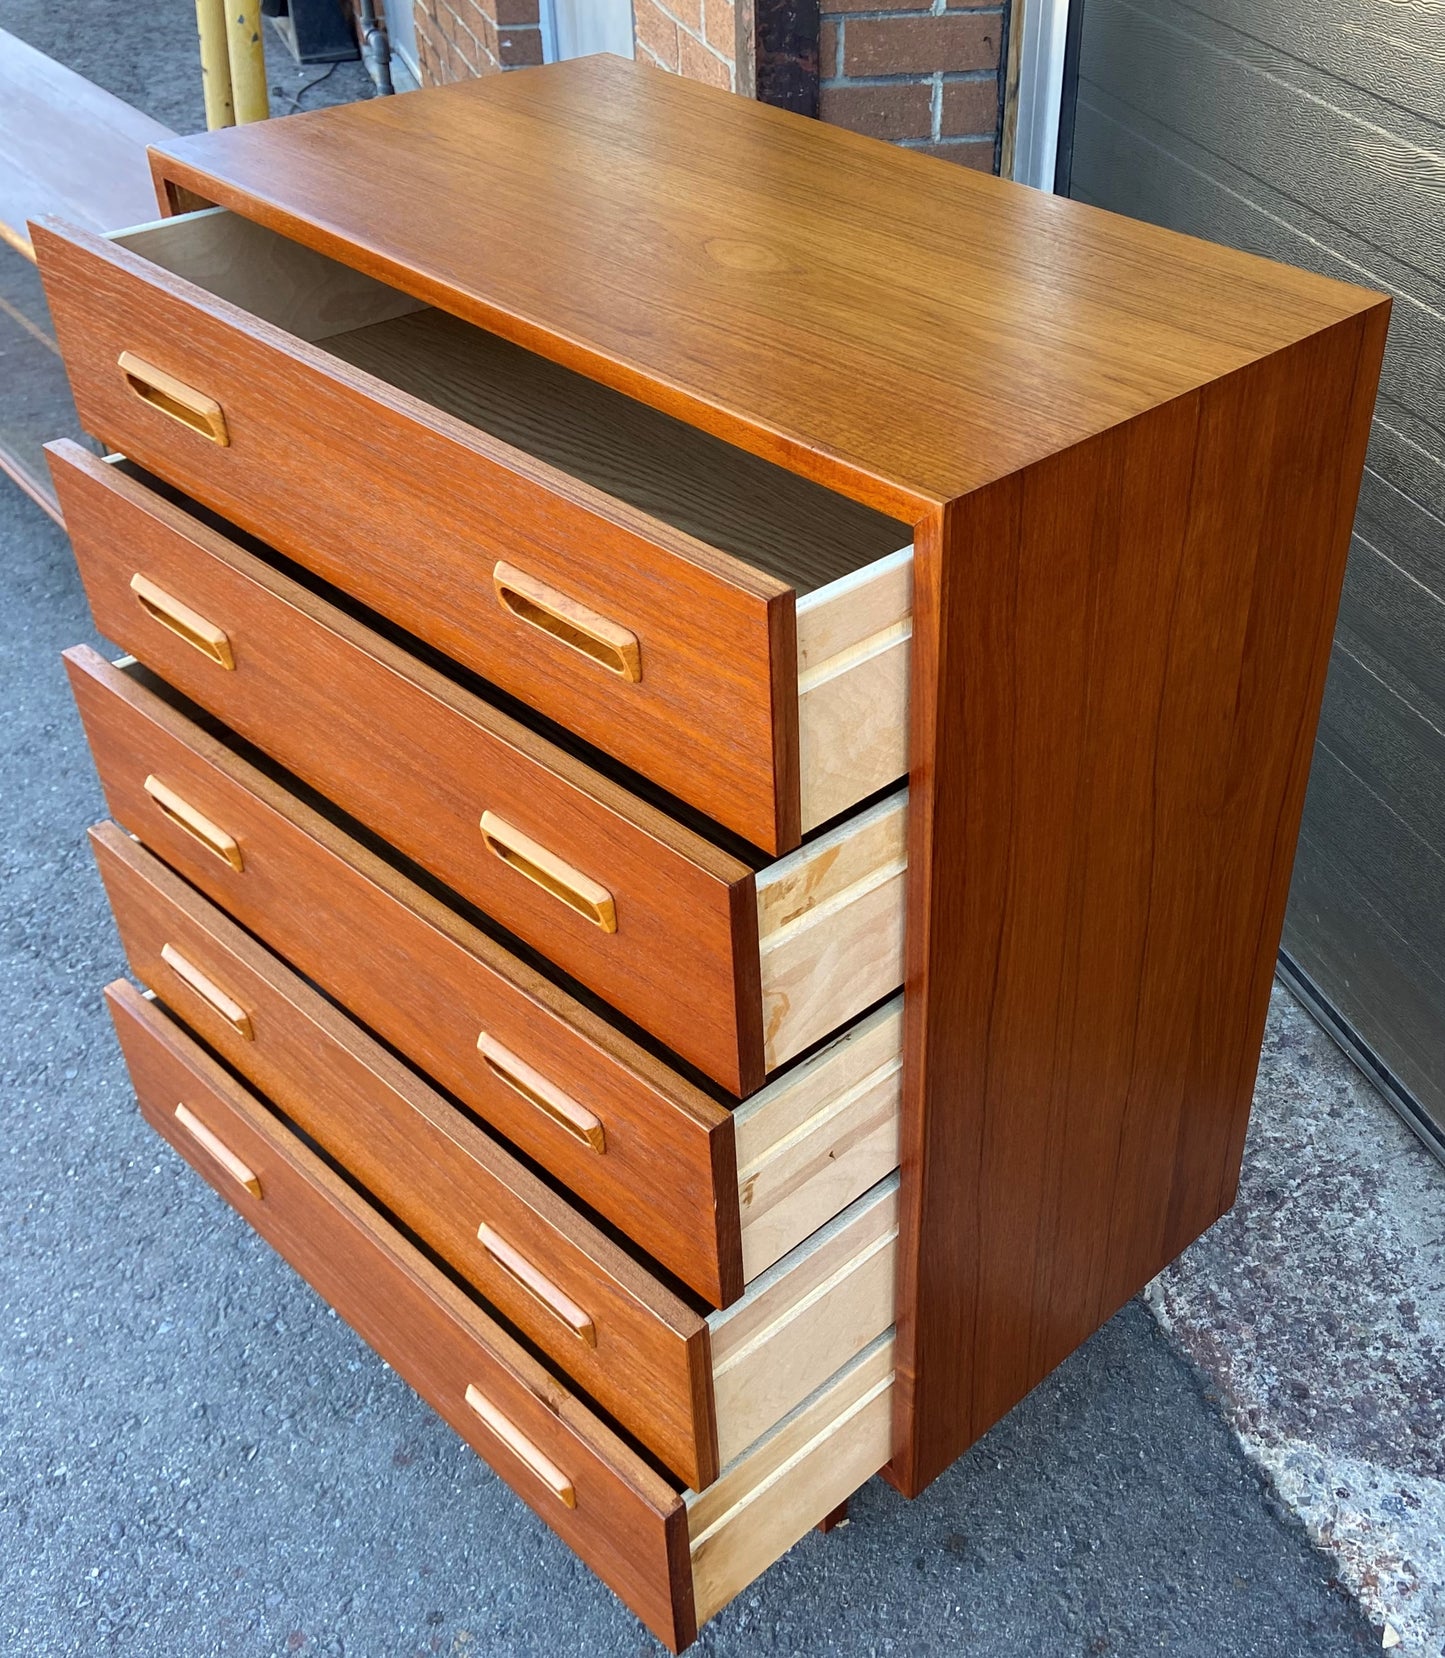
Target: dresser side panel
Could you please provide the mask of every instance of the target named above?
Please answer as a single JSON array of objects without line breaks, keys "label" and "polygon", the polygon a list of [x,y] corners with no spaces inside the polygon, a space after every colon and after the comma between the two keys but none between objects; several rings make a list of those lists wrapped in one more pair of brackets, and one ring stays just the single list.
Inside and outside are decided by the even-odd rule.
[{"label": "dresser side panel", "polygon": [[957,502],[920,542],[916,571],[914,748],[895,1479],[910,1494],[925,1486],[1229,1206],[1237,1178],[1384,334],[1384,305]]}]

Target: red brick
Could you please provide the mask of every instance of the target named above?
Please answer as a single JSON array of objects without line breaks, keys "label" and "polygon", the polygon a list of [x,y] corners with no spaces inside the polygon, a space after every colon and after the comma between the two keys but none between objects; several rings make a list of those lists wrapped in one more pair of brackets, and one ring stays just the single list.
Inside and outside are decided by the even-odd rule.
[{"label": "red brick", "polygon": [[909,149],[978,170],[992,173],[994,166],[994,143],[992,139],[944,143],[931,143],[907,146]]},{"label": "red brick", "polygon": [[996,75],[980,81],[945,82],[943,86],[940,134],[944,138],[956,136],[994,134],[998,119],[998,81]]},{"label": "red brick", "polygon": [[737,46],[736,33],[736,14],[733,0],[706,0],[705,35],[707,42],[731,63],[735,63]]},{"label": "red brick", "polygon": [[819,79],[833,78],[842,72],[839,57],[840,33],[838,23],[825,19],[820,26],[819,61]]},{"label": "red brick", "polygon": [[988,14],[958,14],[946,16],[916,16],[879,19],[855,18],[846,27],[844,67],[846,75],[860,77],[894,74],[971,71],[998,67],[1001,17]]},{"label": "red brick", "polygon": [[662,67],[675,71],[678,67],[678,30],[675,21],[651,0],[634,0],[634,21],[636,42],[645,47]]},{"label": "red brick", "polygon": [[456,13],[448,7],[439,5],[436,12],[436,18],[442,37],[451,46],[455,46],[462,32],[463,27]]},{"label": "red brick", "polygon": [[540,65],[543,61],[543,49],[540,28],[508,28],[498,30],[498,56],[504,66],[508,68]]},{"label": "red brick", "polygon": [[820,116],[824,121],[882,139],[928,138],[931,134],[932,83],[891,82],[887,84],[823,86],[820,91]]},{"label": "red brick", "polygon": [[485,55],[479,43],[464,27],[459,29],[452,45],[470,74],[476,75],[482,72],[485,59]]},{"label": "red brick", "polygon": [[490,10],[495,23],[502,26],[525,25],[537,25],[540,21],[538,0],[493,0]]},{"label": "red brick", "polygon": [[958,10],[999,9],[999,0],[946,0],[946,9],[950,11]]},{"label": "red brick", "polygon": [[[932,7],[932,0],[824,0],[822,10],[825,15],[844,14],[860,12],[891,12],[906,13],[929,12]],[[981,3],[997,3],[997,0],[981,0]]]},{"label": "red brick", "polygon": [[699,35],[703,34],[703,0],[660,0],[661,8],[685,28]]},{"label": "red brick", "polygon": [[727,89],[731,87],[731,66],[687,33],[679,33],[679,67],[682,75],[703,83]]}]

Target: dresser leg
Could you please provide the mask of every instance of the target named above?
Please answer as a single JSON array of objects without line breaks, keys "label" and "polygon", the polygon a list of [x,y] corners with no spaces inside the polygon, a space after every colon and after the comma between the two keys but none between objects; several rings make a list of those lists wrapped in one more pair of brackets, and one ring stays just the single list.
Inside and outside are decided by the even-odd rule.
[{"label": "dresser leg", "polygon": [[842,1503],[819,1522],[816,1529],[821,1533],[827,1534],[838,1527],[848,1523],[849,1500],[845,1499]]}]

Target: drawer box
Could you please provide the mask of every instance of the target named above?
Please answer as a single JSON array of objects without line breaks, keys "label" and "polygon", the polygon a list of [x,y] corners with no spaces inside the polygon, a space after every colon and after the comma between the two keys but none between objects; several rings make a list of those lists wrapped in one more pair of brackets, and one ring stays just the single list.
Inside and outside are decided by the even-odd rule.
[{"label": "drawer box", "polygon": [[508,928],[735,1095],[752,1093],[767,1074],[902,983],[903,797],[836,827],[786,860],[744,862],[367,627],[130,475],[69,443],[50,450],[57,487],[99,629],[184,693]]},{"label": "drawer box", "polygon": [[224,1071],[131,986],[120,982],[106,993],[144,1116],[608,1585],[660,1639],[677,1651],[692,1639],[698,1627],[887,1462],[891,1443],[892,1333],[884,1335],[741,1457],[705,1493],[679,1492]]},{"label": "drawer box", "polygon": [[768,1430],[894,1322],[896,1176],[886,1180],[786,1256],[727,1310],[702,1316],[380,1045],[112,823],[92,830],[92,842],[130,964],[139,979],[387,1209],[451,1265],[674,1472],[697,1489]]},{"label": "drawer box", "polygon": [[906,773],[912,530],[393,290],[243,218],[209,209],[103,238],[52,224],[35,228],[36,249],[82,424],[218,511],[772,854]]},{"label": "drawer box", "polygon": [[[563,990],[123,671],[81,647],[66,660],[110,808],[158,856],[540,1163],[713,1305],[726,1305],[761,1270],[896,1165],[901,1023],[898,1006],[888,1006],[772,1082],[746,1105],[738,1142],[729,1104],[695,1085],[594,1010]],[[145,786],[149,777],[202,821],[201,838]],[[224,841],[233,843],[242,868],[226,858]],[[746,1146],[741,1202],[738,1145]]]}]

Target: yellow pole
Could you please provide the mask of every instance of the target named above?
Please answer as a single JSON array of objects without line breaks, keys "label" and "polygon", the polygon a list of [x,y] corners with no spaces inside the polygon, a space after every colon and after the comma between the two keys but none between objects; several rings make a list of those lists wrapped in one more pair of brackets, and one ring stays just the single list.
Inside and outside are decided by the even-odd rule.
[{"label": "yellow pole", "polygon": [[269,116],[269,108],[259,0],[225,0],[229,51],[230,76],[236,123],[241,124],[264,120]]},{"label": "yellow pole", "polygon": [[207,128],[213,129],[235,125],[226,24],[226,0],[195,0]]}]

